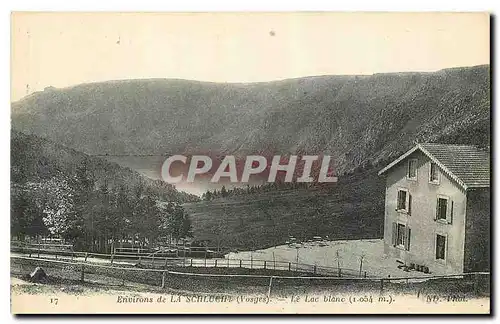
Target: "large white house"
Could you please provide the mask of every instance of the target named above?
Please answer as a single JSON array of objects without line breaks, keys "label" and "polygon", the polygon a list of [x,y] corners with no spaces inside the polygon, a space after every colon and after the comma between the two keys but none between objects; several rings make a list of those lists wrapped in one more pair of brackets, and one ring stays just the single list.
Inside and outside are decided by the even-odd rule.
[{"label": "large white house", "polygon": [[473,146],[440,144],[418,144],[380,171],[378,175],[384,175],[386,180],[384,239],[384,250],[387,255],[398,258],[405,263],[438,274],[453,274],[477,271],[489,271],[490,261],[490,150]]}]

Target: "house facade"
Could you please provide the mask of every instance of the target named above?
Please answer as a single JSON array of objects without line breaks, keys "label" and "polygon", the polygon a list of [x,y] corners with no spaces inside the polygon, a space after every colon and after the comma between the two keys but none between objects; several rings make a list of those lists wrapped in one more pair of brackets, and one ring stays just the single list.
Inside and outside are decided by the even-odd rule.
[{"label": "house facade", "polygon": [[384,235],[384,251],[386,255],[398,258],[408,266],[439,274],[456,274],[477,271],[489,271],[490,217],[490,160],[489,151],[472,146],[439,144],[418,144],[379,172],[379,175],[385,175],[386,181]]}]

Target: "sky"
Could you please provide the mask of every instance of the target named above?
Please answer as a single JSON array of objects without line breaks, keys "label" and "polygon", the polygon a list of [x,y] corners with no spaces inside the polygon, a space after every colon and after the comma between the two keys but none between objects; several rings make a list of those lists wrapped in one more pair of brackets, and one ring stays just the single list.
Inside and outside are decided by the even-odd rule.
[{"label": "sky", "polygon": [[411,71],[435,71],[443,68],[489,64],[489,16],[485,13],[224,13],[13,13],[12,17],[11,76],[11,100],[15,101],[30,93],[52,86],[60,88],[83,83],[122,79],[153,78],[174,78],[220,82],[258,82],[314,75],[365,74]]}]

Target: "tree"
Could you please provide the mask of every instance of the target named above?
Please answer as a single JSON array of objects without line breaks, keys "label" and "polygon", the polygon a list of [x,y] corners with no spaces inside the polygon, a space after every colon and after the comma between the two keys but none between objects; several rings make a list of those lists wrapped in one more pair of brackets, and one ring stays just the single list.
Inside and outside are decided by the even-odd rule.
[{"label": "tree", "polygon": [[151,244],[159,237],[159,227],[161,224],[160,214],[155,200],[150,196],[144,196],[136,200],[133,210],[133,219],[131,228],[134,230],[134,236],[141,242],[141,246],[147,243]]},{"label": "tree", "polygon": [[222,188],[220,192],[221,196],[223,197],[227,197],[228,195],[228,193],[225,187],[226,186],[222,186]]},{"label": "tree", "polygon": [[56,236],[63,236],[70,230],[70,224],[69,220],[74,213],[75,212],[73,199],[74,195],[74,191],[71,187],[67,179],[62,174],[57,177],[54,177],[42,184],[38,189],[40,190],[39,194],[43,195],[43,212],[44,214],[43,221],[51,235]]},{"label": "tree", "polygon": [[168,235],[177,240],[181,238],[192,237],[192,226],[191,221],[189,217],[185,211],[182,205],[174,202],[171,202],[161,209],[160,214],[160,227],[163,232]]},{"label": "tree", "polygon": [[208,201],[212,200],[213,197],[211,192],[209,189],[204,195],[204,200]]},{"label": "tree", "polygon": [[47,235],[48,231],[43,221],[43,217],[42,206],[38,204],[33,196],[25,187],[18,186],[11,184],[11,235],[23,240],[26,235],[32,236]]},{"label": "tree", "polygon": [[191,220],[187,213],[184,213],[183,218],[181,233],[181,237],[193,237],[193,232]]},{"label": "tree", "polygon": [[120,225],[116,232],[116,235],[114,236],[114,240],[118,238],[122,240],[131,236],[132,232],[132,228],[131,226],[133,219],[133,213],[131,200],[133,199],[128,197],[126,188],[122,185],[119,189],[117,194],[116,203],[116,212],[115,212],[117,219],[120,223]]}]

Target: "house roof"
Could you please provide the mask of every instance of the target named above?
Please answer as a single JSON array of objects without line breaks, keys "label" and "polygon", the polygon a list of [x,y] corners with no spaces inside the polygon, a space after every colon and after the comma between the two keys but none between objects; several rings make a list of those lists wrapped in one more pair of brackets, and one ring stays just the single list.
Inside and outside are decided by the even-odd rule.
[{"label": "house roof", "polygon": [[464,189],[473,188],[490,187],[490,157],[489,150],[481,149],[475,146],[445,144],[425,143],[421,143],[412,148],[379,172],[379,176],[398,164],[415,151],[419,150],[427,156],[452,178],[460,184]]}]

